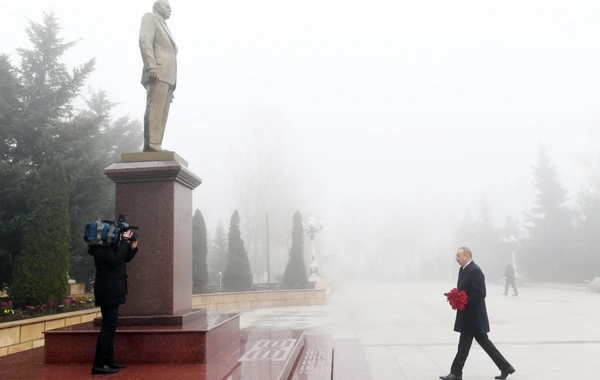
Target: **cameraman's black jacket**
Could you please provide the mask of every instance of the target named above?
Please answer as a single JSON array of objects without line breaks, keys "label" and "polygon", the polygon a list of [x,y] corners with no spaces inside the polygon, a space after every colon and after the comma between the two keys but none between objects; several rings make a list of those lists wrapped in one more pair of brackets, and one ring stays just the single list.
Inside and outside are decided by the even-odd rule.
[{"label": "cameraman's black jacket", "polygon": [[125,303],[127,291],[127,277],[125,264],[131,261],[136,255],[138,248],[130,249],[130,243],[122,240],[118,246],[114,245],[103,247],[94,246],[89,248],[88,253],[94,256],[96,271],[94,287],[95,302],[96,306],[117,306]]}]

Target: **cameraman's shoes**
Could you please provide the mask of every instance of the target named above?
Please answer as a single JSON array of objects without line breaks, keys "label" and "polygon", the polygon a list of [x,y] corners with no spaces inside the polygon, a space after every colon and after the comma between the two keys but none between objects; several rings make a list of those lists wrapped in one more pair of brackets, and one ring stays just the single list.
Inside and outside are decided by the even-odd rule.
[{"label": "cameraman's shoes", "polygon": [[95,366],[93,367],[91,373],[92,375],[97,374],[109,374],[116,373],[120,370],[116,368],[112,368],[107,365],[101,366],[103,367]]}]

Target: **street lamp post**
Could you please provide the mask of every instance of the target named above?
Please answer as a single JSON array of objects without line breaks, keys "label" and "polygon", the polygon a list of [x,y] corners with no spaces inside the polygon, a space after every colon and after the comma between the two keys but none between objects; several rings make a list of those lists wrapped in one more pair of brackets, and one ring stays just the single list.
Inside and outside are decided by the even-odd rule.
[{"label": "street lamp post", "polygon": [[323,220],[317,223],[315,217],[310,217],[308,223],[306,224],[303,223],[305,232],[308,234],[311,239],[312,251],[312,261],[309,267],[309,281],[315,281],[319,280],[318,271],[318,265],[316,261],[316,257],[315,238],[316,234],[323,229],[324,225]]},{"label": "street lamp post", "polygon": [[266,246],[267,266],[267,282],[270,283],[270,252],[269,231],[269,213],[267,210],[266,215]]}]

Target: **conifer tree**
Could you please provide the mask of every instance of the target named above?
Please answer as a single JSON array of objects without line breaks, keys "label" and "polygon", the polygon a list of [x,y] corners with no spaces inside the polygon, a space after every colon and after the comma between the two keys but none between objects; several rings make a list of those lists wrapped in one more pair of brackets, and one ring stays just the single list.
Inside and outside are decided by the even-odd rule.
[{"label": "conifer tree", "polygon": [[228,240],[227,233],[221,222],[218,222],[215,231],[214,235],[211,240],[211,247],[210,254],[209,277],[212,283],[218,283],[219,280],[218,275],[219,272],[224,273],[227,265],[228,247]]},{"label": "conifer tree", "polygon": [[530,213],[526,214],[526,227],[529,232],[529,237],[524,243],[524,264],[529,275],[533,280],[544,281],[572,281],[576,278],[568,278],[573,275],[573,271],[564,271],[564,261],[573,250],[573,227],[571,211],[567,204],[568,200],[567,193],[560,181],[558,170],[551,162],[547,151],[542,147],[539,152],[538,161],[534,167],[533,178],[533,183],[538,192]]},{"label": "conifer tree", "polygon": [[235,210],[231,218],[228,239],[228,260],[226,269],[223,278],[223,282],[224,286],[234,291],[242,291],[250,289],[252,282],[252,275],[248,257],[240,231],[240,219],[239,212]]},{"label": "conifer tree", "polygon": [[296,211],[293,217],[292,226],[292,244],[290,249],[288,263],[287,263],[283,278],[283,283],[286,288],[293,289],[303,289],[307,288],[308,282],[306,266],[304,259],[304,231],[302,223],[302,217],[300,212]]},{"label": "conifer tree", "polygon": [[13,275],[13,281],[10,287],[10,295],[15,305],[21,307],[28,305],[40,305],[53,301],[58,304],[67,296],[68,290],[69,241],[70,240],[67,183],[63,165],[59,159],[51,163],[42,165],[31,201],[34,216],[28,224],[26,228],[21,256],[17,262]]},{"label": "conifer tree", "polygon": [[206,224],[202,213],[197,209],[194,214],[193,219],[193,239],[192,243],[193,257],[193,294],[201,294],[208,282],[207,257],[208,248]]}]

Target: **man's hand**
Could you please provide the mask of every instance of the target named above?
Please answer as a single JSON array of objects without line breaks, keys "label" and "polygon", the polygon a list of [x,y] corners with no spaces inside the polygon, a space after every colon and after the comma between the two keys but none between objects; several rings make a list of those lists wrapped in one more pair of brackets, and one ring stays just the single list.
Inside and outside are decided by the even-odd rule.
[{"label": "man's hand", "polygon": [[123,233],[121,237],[122,240],[130,240],[133,235],[133,231],[132,230],[128,230],[124,232]]},{"label": "man's hand", "polygon": [[158,81],[158,69],[152,68],[154,69],[148,69],[149,79],[150,82],[154,82]]},{"label": "man's hand", "polygon": [[137,246],[137,241],[134,241],[131,239],[133,235],[133,231],[132,230],[128,230],[123,233],[121,239],[130,242],[130,247],[131,249],[135,249]]}]

